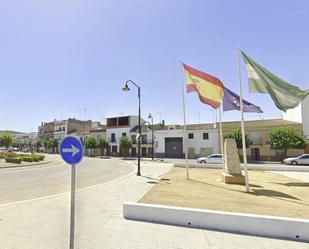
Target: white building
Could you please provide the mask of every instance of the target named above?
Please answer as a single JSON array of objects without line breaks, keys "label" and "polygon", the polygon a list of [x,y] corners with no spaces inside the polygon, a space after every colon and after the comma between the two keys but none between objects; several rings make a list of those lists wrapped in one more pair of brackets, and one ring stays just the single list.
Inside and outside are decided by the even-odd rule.
[{"label": "white building", "polygon": [[187,132],[185,136],[184,135],[182,127],[176,126],[174,128],[170,126],[165,130],[159,130],[155,131],[155,147],[156,157],[165,158],[185,158],[185,143],[187,148],[188,154],[188,158],[193,159],[202,156],[207,156],[211,154],[220,152],[219,147],[219,135],[218,130],[212,127],[212,124],[206,124],[202,125],[187,125]]},{"label": "white building", "polygon": [[126,136],[130,137],[130,132],[134,127],[138,126],[138,116],[121,116],[119,117],[115,117],[107,118],[106,123],[106,133],[107,139],[109,146],[109,150],[108,150],[111,154],[112,155],[119,155],[120,151],[120,141],[121,137]]},{"label": "white building", "polygon": [[[170,125],[158,124],[154,126],[154,151],[155,157],[162,158],[185,158],[185,138],[189,158],[196,158],[200,156],[206,156],[215,153],[219,153],[219,134],[217,129],[213,128],[213,124],[195,125],[188,125],[186,139],[184,136],[182,126],[178,125]],[[136,137],[138,133],[138,116],[123,116],[119,117],[107,118],[106,125],[106,134],[109,145],[109,151],[111,155],[120,155],[120,141],[123,136],[129,137],[133,142],[133,146],[130,151],[130,155],[135,156],[137,155],[137,145]],[[152,154],[152,127],[149,127],[149,124],[145,123],[142,127],[141,142],[141,155],[150,157]],[[144,120],[142,119],[141,123],[143,124]]]},{"label": "white building", "polygon": [[290,109],[283,113],[283,119],[296,122],[304,124],[303,125],[303,134],[306,140],[309,140],[309,96],[307,96],[300,105],[292,109]]}]

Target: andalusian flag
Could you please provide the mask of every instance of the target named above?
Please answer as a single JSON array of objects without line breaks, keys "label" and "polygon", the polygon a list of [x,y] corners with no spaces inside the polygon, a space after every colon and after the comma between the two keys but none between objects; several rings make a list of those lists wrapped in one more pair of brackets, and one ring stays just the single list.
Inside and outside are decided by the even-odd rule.
[{"label": "andalusian flag", "polygon": [[197,92],[200,100],[202,103],[210,105],[214,108],[218,108],[223,98],[224,92],[224,88],[223,84],[219,79],[215,77],[193,68],[187,65],[183,64],[185,73],[186,80],[186,84],[187,92]]},{"label": "andalusian flag", "polygon": [[280,110],[285,111],[292,108],[298,106],[309,93],[301,90],[297,87],[290,84],[273,74],[265,68],[254,61],[243,52],[241,52],[243,56],[246,65],[249,81],[249,86],[250,92],[268,93],[271,97],[275,103],[275,104]]}]

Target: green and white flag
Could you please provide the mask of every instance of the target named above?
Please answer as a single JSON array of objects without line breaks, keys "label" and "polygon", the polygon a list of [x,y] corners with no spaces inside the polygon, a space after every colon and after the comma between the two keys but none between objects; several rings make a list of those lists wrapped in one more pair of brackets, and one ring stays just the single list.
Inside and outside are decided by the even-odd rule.
[{"label": "green and white flag", "polygon": [[298,106],[309,93],[305,91],[300,90],[299,88],[288,83],[273,74],[265,68],[254,61],[243,52],[241,51],[243,57],[246,65],[249,81],[249,88],[250,92],[266,93],[270,94],[271,97],[275,103],[275,104],[280,110],[285,111],[292,108]]}]

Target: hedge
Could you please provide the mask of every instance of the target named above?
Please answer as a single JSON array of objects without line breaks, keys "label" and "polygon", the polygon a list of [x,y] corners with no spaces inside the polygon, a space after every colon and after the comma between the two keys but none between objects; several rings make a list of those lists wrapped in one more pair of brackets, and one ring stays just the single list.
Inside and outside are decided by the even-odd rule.
[{"label": "hedge", "polygon": [[39,154],[19,154],[13,153],[7,152],[9,153],[1,153],[0,155],[0,159],[3,158],[7,161],[5,162],[16,163],[21,163],[22,161],[27,162],[37,162],[42,161],[45,159],[45,155]]},{"label": "hedge", "polygon": [[29,156],[23,156],[21,157],[22,161],[29,162],[33,162],[33,157]]},{"label": "hedge", "polygon": [[6,157],[5,160],[7,163],[13,163],[20,164],[22,162],[22,158],[18,157],[14,158],[8,157]]}]

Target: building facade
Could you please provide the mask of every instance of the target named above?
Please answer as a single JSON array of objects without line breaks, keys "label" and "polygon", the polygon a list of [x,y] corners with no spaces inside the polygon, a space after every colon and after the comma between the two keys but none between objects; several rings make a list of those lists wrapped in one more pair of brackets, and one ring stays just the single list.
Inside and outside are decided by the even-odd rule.
[{"label": "building facade", "polygon": [[[302,133],[302,125],[303,124],[282,119],[271,119],[267,120],[261,120],[245,121],[245,131],[248,135],[251,143],[247,151],[247,157],[249,161],[280,161],[282,158],[283,151],[271,149],[269,135],[272,129],[279,127],[289,127],[294,128],[298,131]],[[234,121],[232,122],[222,122],[222,129],[224,134],[234,129],[240,128],[240,121]],[[304,150],[300,149],[288,149],[288,156],[297,156],[304,153]],[[242,150],[239,150],[239,154],[242,155]]]},{"label": "building facade", "polygon": [[[120,142],[122,137],[125,136],[131,137],[130,132],[134,127],[138,126],[138,116],[132,116],[123,116],[107,118],[106,121],[106,131],[107,141],[109,145],[109,149],[108,150],[111,155],[116,155],[114,156],[120,155]],[[144,120],[140,121],[143,122]]]}]

